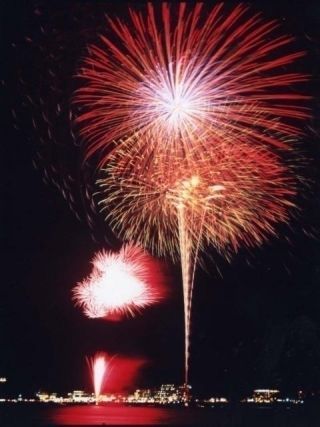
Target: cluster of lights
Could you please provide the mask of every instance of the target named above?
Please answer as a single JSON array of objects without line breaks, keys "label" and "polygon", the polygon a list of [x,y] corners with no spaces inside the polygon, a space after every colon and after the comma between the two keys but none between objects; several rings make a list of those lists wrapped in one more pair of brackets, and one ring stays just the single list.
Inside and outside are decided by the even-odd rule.
[{"label": "cluster of lights", "polygon": [[191,396],[190,397],[191,386],[176,386],[172,384],[166,384],[157,389],[140,389],[136,390],[133,394],[128,396],[128,402],[133,403],[138,403],[142,404],[145,403],[166,405],[177,404],[183,404],[187,403]]},{"label": "cluster of lights", "polygon": [[[162,405],[179,404],[185,404],[190,398],[190,394],[191,386],[176,386],[171,384],[161,385],[160,389],[138,389],[133,393],[127,396],[126,395],[110,393],[108,394],[99,394],[99,403],[119,403],[142,404],[158,404]],[[60,404],[71,403],[96,403],[97,399],[95,393],[88,394],[81,390],[75,390],[64,397],[60,396],[56,393],[51,393],[41,392],[37,393],[38,400],[43,403],[56,403]]]},{"label": "cluster of lights", "polygon": [[[133,404],[142,405],[154,404],[159,405],[185,405],[192,400],[198,407],[212,407],[218,405],[224,405],[229,403],[227,398],[219,396],[213,397],[206,399],[192,399],[191,392],[191,386],[176,386],[172,384],[165,384],[155,389],[138,389],[130,395],[111,393],[99,395],[99,403]],[[6,399],[8,398],[0,398],[0,403],[35,403],[76,404],[92,404],[96,403],[96,397],[94,393],[87,393],[81,390],[75,390],[64,396],[60,396],[55,392],[51,393],[43,392],[36,393],[36,398],[26,398],[20,395],[16,398]],[[298,397],[294,398],[290,397],[280,397],[280,391],[273,389],[257,389],[253,391],[253,395],[240,401],[246,403],[261,405],[282,404],[291,404],[295,405],[304,403],[303,394],[300,390],[298,393]]]},{"label": "cluster of lights", "polygon": [[285,403],[302,404],[305,402],[301,399],[300,392],[298,393],[299,397],[295,399],[287,397],[285,398],[280,398],[280,391],[276,389],[255,389],[252,396],[245,399],[241,402],[260,404],[264,404]]},{"label": "cluster of lights", "polygon": [[[191,385],[183,385],[177,386],[173,384],[162,384],[159,388],[137,389],[132,394],[126,395],[118,393],[99,394],[99,403],[116,403],[123,404],[127,403],[134,404],[184,405],[193,400],[191,393]],[[93,393],[87,393],[81,390],[75,390],[67,394],[67,396],[60,396],[55,392],[50,393],[46,392],[37,392],[36,398],[26,398],[19,394],[17,398],[8,399],[0,396],[0,403],[10,402],[13,403],[32,403],[36,402],[45,403],[66,404],[70,403],[85,404],[92,404],[97,403],[97,396]],[[304,395],[302,391],[298,391],[298,398],[280,397],[279,389],[255,389],[250,397],[241,400],[242,403],[265,404],[304,404]],[[194,403],[201,407],[227,404],[228,400],[224,397],[211,397],[207,399],[195,399]],[[6,383],[8,378],[0,377],[0,383]],[[101,364],[101,354],[98,360]]]}]

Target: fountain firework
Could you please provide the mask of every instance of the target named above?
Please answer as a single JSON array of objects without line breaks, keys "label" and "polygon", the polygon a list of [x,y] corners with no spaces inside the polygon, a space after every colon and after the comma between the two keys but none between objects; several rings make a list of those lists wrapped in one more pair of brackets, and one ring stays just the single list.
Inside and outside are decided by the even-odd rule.
[{"label": "fountain firework", "polygon": [[92,357],[88,357],[87,360],[93,385],[96,405],[99,403],[100,396],[103,389],[104,384],[108,370],[108,366],[109,364],[106,353],[102,352],[98,352]]}]

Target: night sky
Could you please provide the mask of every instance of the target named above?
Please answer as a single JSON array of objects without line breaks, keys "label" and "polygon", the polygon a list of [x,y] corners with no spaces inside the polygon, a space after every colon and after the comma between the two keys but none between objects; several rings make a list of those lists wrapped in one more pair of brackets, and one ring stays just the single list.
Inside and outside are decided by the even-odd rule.
[{"label": "night sky", "polygon": [[[95,251],[118,244],[83,195],[93,181],[90,165],[82,165],[80,148],[76,146],[69,119],[70,98],[75,85],[73,75],[88,42],[94,42],[99,32],[104,31],[104,12],[126,17],[124,3],[113,6],[107,2],[39,2],[14,0],[1,6],[4,72],[1,83],[4,90],[1,141],[2,234],[0,304],[0,376],[8,376],[8,383],[0,388],[10,393],[32,393],[40,389],[62,392],[90,386],[84,357],[98,350],[131,357],[140,357],[148,361],[136,382],[141,386],[154,386],[164,383],[181,383],[183,376],[183,311],[179,267],[166,263],[170,275],[168,300],[144,311],[140,316],[120,322],[86,319],[71,301],[71,288],[90,271],[90,261]],[[255,387],[273,386],[292,393],[299,388],[309,391],[320,390],[320,243],[319,239],[320,183],[319,162],[320,158],[319,123],[314,118],[304,125],[307,135],[300,146],[310,160],[305,172],[310,182],[309,188],[301,202],[301,215],[288,227],[279,228],[280,239],[272,239],[265,246],[249,251],[240,251],[229,264],[209,249],[204,268],[197,271],[194,295],[191,360],[191,383],[198,394],[224,393],[229,396],[244,396]],[[253,2],[253,10],[261,10],[266,17],[281,20],[286,31],[297,35],[297,46],[306,50],[308,54],[297,66],[313,76],[306,89],[316,97],[313,102],[314,116],[319,115],[320,5],[318,0]]]}]

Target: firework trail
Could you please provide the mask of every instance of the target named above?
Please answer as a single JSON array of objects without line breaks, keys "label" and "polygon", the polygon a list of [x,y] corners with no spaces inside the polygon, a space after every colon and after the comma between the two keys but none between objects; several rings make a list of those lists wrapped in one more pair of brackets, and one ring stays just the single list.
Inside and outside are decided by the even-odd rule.
[{"label": "firework trail", "polygon": [[106,251],[97,252],[92,261],[93,267],[91,274],[81,282],[76,285],[73,290],[73,298],[76,305],[81,307],[85,315],[90,318],[103,318],[116,320],[126,315],[133,316],[142,309],[160,301],[165,296],[161,287],[163,278],[157,264],[150,255],[149,255],[140,248],[130,245],[125,245],[117,253]]},{"label": "firework trail", "polygon": [[108,358],[106,354],[102,352],[98,352],[92,357],[87,357],[87,361],[89,368],[94,390],[96,405],[99,403],[99,399],[105,382],[107,373],[108,373],[109,363]]},{"label": "firework trail", "polygon": [[258,13],[250,16],[247,7],[241,4],[227,12],[221,2],[207,12],[202,2],[190,7],[185,3],[172,6],[164,2],[159,6],[148,3],[146,13],[129,9],[130,19],[127,24],[117,19],[107,19],[113,34],[100,36],[100,44],[90,45],[87,56],[78,72],[82,85],[75,94],[74,103],[80,109],[76,120],[83,138],[87,141],[86,158],[98,151],[101,156],[101,164],[105,164],[113,147],[113,141],[128,141],[137,134],[145,143],[145,149],[151,144],[146,136],[151,132],[159,140],[153,149],[174,149],[176,154],[186,153],[201,141],[204,147],[224,141],[233,141],[236,137],[239,142],[251,144],[266,144],[277,147],[286,148],[290,139],[299,136],[302,132],[296,122],[310,116],[304,102],[308,97],[294,91],[293,85],[306,80],[306,75],[289,71],[290,65],[302,56],[304,52],[292,52],[291,43],[294,37],[278,34],[279,24],[276,20],[266,22]]},{"label": "firework trail", "polygon": [[289,211],[295,207],[296,184],[289,169],[281,163],[278,157],[262,147],[255,147],[239,142],[215,145],[215,149],[190,151],[189,156],[176,157],[164,152],[162,157],[142,156],[139,149],[139,142],[134,140],[130,146],[123,142],[113,154],[104,172],[105,176],[99,182],[101,189],[101,204],[106,212],[106,219],[121,238],[135,241],[159,255],[169,255],[174,258],[180,256],[182,269],[184,302],[185,328],[185,379],[187,384],[189,349],[191,306],[195,268],[199,250],[210,243],[222,254],[227,257],[242,246],[250,247],[261,244],[271,235],[276,235],[276,224],[288,222],[290,217]]}]

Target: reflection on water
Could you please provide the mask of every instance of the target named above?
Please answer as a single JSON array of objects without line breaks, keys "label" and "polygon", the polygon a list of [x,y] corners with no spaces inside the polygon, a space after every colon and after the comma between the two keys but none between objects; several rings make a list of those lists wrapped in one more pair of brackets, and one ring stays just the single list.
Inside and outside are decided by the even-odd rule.
[{"label": "reflection on water", "polygon": [[49,422],[56,425],[112,425],[158,425],[170,423],[170,409],[169,412],[165,408],[147,407],[141,407],[109,406],[97,406],[91,405],[89,406],[74,406],[57,408],[52,412],[48,418]]},{"label": "reflection on water", "polygon": [[234,406],[228,405],[223,408],[194,408],[137,407],[133,407],[117,405],[103,405],[99,406],[91,405],[57,406],[38,404],[27,405],[21,404],[0,404],[0,426],[5,427],[82,426],[117,426],[121,425],[132,426],[176,426],[245,427],[320,427],[320,409],[318,405],[310,406],[305,405],[297,407],[286,408],[285,406],[263,407],[254,407],[246,405]]}]

